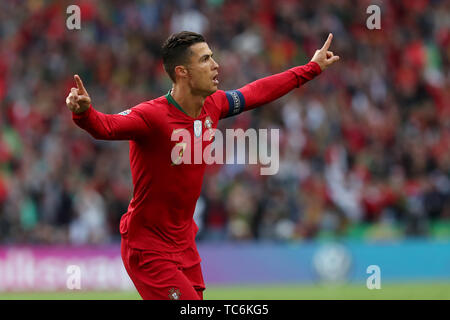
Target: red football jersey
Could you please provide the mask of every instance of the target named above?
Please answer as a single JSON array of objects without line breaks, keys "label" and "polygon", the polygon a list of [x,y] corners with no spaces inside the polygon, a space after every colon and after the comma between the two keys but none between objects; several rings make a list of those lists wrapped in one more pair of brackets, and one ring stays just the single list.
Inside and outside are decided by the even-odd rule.
[{"label": "red football jersey", "polygon": [[206,98],[200,114],[196,119],[188,116],[169,94],[140,104],[119,114],[109,115],[96,111],[92,106],[86,111],[80,114],[72,114],[76,124],[90,133],[94,138],[109,140],[130,140],[130,162],[134,191],[127,213],[123,215],[120,225],[120,233],[127,236],[130,246],[137,249],[143,249],[171,253],[181,252],[189,248],[193,249],[192,260],[199,260],[195,245],[195,235],[198,229],[193,219],[193,215],[196,203],[200,195],[205,167],[205,162],[194,164],[194,152],[189,145],[181,147],[180,155],[190,154],[192,160],[190,164],[174,162],[171,155],[178,142],[171,139],[173,133],[183,129],[188,130],[192,138],[191,147],[201,143],[202,154],[205,147],[210,144],[212,140],[202,141],[201,134],[216,128],[219,120],[255,108],[278,98],[321,73],[320,67],[314,61],[305,65],[293,68],[281,73],[255,81],[237,90],[225,91],[219,90]]}]

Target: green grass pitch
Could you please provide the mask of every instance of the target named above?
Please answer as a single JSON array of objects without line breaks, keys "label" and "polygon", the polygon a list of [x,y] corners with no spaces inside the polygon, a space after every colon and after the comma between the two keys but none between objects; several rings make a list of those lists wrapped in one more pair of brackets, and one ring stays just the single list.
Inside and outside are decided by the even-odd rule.
[{"label": "green grass pitch", "polygon": [[[338,300],[376,300],[380,299],[393,300],[402,300],[415,299],[422,300],[426,299],[443,300],[450,300],[450,282],[441,282],[437,283],[425,283],[389,284],[381,285],[381,289],[368,290],[364,284],[352,284],[328,286],[322,285],[310,285],[236,286],[209,286],[205,292],[204,298],[210,300],[319,300],[337,299]],[[30,299],[43,300],[70,300],[74,299],[91,300],[126,300],[141,299],[136,291],[120,291],[106,292],[75,290],[74,291],[52,292],[20,292],[0,293],[0,300],[26,300]]]}]

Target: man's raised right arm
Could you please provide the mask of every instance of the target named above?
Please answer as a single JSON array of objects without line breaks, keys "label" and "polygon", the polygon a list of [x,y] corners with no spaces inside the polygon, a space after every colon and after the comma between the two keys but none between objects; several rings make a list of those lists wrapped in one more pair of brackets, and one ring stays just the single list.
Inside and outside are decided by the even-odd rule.
[{"label": "man's raised right arm", "polygon": [[75,75],[75,80],[77,84],[77,88],[72,88],[66,100],[67,107],[72,111],[72,118],[77,125],[87,131],[96,139],[109,140],[136,140],[143,137],[149,133],[150,129],[149,125],[144,118],[141,112],[136,107],[117,114],[104,114],[94,109],[91,104],[91,100],[79,76]]}]

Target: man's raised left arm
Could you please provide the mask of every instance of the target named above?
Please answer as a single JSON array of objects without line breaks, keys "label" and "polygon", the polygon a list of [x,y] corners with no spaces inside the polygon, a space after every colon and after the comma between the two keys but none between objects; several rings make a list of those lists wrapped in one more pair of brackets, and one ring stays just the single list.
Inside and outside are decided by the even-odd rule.
[{"label": "man's raised left arm", "polygon": [[339,60],[339,56],[335,56],[329,49],[333,35],[330,33],[322,48],[317,50],[309,63],[305,65],[292,68],[286,71],[254,81],[237,90],[224,91],[227,102],[222,110],[221,118],[224,118],[236,115],[244,111],[247,111],[275,100],[285,95],[295,88],[299,87],[319,74],[335,62]]}]

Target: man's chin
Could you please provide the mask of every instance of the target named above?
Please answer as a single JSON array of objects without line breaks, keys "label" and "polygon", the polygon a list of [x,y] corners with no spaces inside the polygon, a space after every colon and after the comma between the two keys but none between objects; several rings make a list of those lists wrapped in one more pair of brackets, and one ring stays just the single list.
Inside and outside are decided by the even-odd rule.
[{"label": "man's chin", "polygon": [[216,86],[214,86],[207,89],[202,89],[192,90],[192,92],[194,95],[201,96],[205,97],[205,98],[215,93],[218,89],[218,87]]}]

